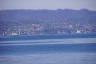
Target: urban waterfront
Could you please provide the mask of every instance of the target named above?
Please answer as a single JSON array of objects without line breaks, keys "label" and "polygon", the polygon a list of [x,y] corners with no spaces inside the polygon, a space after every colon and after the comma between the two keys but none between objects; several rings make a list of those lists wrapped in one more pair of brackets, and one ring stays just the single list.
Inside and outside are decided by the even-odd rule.
[{"label": "urban waterfront", "polygon": [[89,33],[93,34],[91,33],[96,33],[96,29],[94,28],[96,28],[96,24],[78,24],[80,23],[74,24],[70,23],[66,23],[62,22],[64,23],[52,23],[46,24],[48,23],[44,23],[40,24],[42,23],[38,24],[39,23],[35,24],[27,24],[26,26],[24,25],[14,25],[10,27],[5,25],[5,26],[0,25],[0,30],[1,28],[0,34],[1,36],[5,36],[18,35],[34,35],[38,34],[36,35],[43,34],[91,34]]},{"label": "urban waterfront", "polygon": [[0,0],[0,64],[96,64],[96,0]]}]

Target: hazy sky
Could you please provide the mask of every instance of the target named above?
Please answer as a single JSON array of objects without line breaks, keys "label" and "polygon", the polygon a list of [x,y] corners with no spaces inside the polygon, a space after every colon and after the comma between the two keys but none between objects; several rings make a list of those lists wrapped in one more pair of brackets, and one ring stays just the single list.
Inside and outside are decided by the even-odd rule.
[{"label": "hazy sky", "polygon": [[92,10],[96,10],[96,0],[0,0],[0,10],[9,9],[63,9],[67,8],[72,9],[79,9],[86,8]]}]

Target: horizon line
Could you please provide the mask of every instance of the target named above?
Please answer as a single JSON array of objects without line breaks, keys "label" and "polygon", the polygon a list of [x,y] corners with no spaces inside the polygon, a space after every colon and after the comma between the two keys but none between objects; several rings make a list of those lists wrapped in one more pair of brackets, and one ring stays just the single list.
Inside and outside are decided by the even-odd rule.
[{"label": "horizon line", "polygon": [[77,9],[66,8],[62,9],[61,8],[55,9],[41,9],[37,8],[39,9],[0,9],[0,11],[13,10],[83,10],[92,11],[96,11],[96,10],[89,9],[85,8]]}]

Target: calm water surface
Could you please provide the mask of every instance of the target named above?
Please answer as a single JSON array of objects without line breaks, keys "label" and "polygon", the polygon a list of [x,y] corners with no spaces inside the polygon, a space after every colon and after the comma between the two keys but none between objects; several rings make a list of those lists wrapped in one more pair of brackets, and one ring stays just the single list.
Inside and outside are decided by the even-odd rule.
[{"label": "calm water surface", "polygon": [[0,56],[0,64],[96,64],[96,53],[50,53],[46,54],[37,54],[23,55],[6,55]]},{"label": "calm water surface", "polygon": [[19,41],[4,41],[0,42],[0,64],[96,64],[96,38],[80,38],[76,39],[51,39],[47,40],[49,39],[45,40],[35,40]]}]

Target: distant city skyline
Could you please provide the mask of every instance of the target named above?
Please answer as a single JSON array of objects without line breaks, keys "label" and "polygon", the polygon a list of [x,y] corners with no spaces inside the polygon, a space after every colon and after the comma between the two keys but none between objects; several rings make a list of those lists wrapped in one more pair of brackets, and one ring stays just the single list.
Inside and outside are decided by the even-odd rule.
[{"label": "distant city skyline", "polygon": [[84,9],[95,10],[96,10],[96,0],[0,0],[0,10],[14,9],[49,9],[53,10],[58,9],[76,9],[77,10],[82,9],[86,8]]}]

